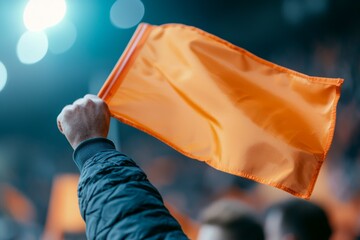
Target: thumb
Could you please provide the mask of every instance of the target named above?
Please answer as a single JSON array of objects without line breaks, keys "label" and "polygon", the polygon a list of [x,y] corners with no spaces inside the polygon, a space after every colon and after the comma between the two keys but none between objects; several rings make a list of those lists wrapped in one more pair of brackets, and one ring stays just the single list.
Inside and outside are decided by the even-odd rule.
[{"label": "thumb", "polygon": [[57,121],[57,126],[59,130],[62,134],[64,134],[63,131],[63,130],[60,119],[59,118],[58,116]]}]

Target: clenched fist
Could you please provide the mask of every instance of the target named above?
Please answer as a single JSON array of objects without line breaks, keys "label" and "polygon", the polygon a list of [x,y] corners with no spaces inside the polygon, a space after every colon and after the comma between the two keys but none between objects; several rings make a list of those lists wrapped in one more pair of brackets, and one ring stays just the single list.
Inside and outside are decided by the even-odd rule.
[{"label": "clenched fist", "polygon": [[63,133],[74,150],[82,141],[93,138],[100,137],[107,137],[109,129],[110,119],[110,113],[108,107],[104,101],[98,97],[94,95],[86,95],[85,97],[80,99],[76,100],[73,104],[65,106],[57,118],[58,127],[61,133]]}]

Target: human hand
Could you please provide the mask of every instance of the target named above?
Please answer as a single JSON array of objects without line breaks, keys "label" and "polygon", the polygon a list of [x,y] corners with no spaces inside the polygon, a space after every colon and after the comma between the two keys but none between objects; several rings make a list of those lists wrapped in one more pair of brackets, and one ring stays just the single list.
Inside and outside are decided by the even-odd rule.
[{"label": "human hand", "polygon": [[82,142],[88,139],[99,137],[107,137],[109,129],[110,121],[110,113],[108,107],[104,101],[97,96],[88,94],[83,98],[76,100],[73,104],[65,106],[60,113],[57,118],[57,122],[60,132],[64,134],[71,146],[75,149]]}]

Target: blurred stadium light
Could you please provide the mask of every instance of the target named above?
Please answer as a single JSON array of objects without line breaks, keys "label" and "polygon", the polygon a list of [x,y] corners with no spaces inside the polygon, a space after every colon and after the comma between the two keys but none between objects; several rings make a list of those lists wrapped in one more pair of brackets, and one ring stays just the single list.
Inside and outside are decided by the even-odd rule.
[{"label": "blurred stadium light", "polygon": [[139,0],[117,0],[112,6],[110,12],[110,18],[113,25],[119,28],[130,28],[134,26],[140,22],[144,16],[145,10],[143,3]]},{"label": "blurred stadium light", "polygon": [[308,13],[319,14],[325,12],[328,7],[329,3],[328,0],[306,0],[305,3],[306,8]]},{"label": "blurred stadium light", "polygon": [[0,63],[0,91],[2,91],[6,84],[7,80],[7,71],[5,66],[1,61]]},{"label": "blurred stadium light", "polygon": [[55,54],[60,54],[65,52],[71,48],[75,42],[77,37],[77,30],[75,26],[72,22],[64,20],[64,21],[60,23],[60,24],[53,28],[47,29],[46,32],[49,42],[49,51]]},{"label": "blurred stadium light", "polygon": [[67,6],[65,0],[30,0],[27,4],[24,11],[23,20],[25,25],[28,30],[33,31],[40,31],[55,25],[61,21],[64,17],[66,13]]},{"label": "blurred stadium light", "polygon": [[283,3],[283,14],[285,19],[289,22],[293,24],[298,24],[303,21],[303,20],[305,17],[305,10],[303,2],[300,0],[284,0]]},{"label": "blurred stadium light", "polygon": [[299,24],[305,20],[308,16],[313,15],[323,14],[326,10],[328,7],[328,0],[283,0],[282,9],[285,20],[290,23],[295,25]]},{"label": "blurred stadium light", "polygon": [[46,54],[48,50],[48,39],[45,33],[43,32],[34,32],[26,31],[20,38],[17,45],[17,54],[20,61],[25,64],[32,64],[37,62],[41,60]]}]

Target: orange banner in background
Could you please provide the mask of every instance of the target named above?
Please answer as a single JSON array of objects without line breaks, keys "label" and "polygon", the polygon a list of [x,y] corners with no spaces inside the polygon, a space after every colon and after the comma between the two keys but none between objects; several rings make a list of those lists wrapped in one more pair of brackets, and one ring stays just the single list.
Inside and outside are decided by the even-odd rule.
[{"label": "orange banner in background", "polygon": [[78,183],[79,179],[79,175],[75,174],[64,174],[57,176],[54,180],[49,205],[47,219],[45,228],[44,233],[42,239],[45,240],[51,239],[52,240],[59,240],[64,239],[64,233],[85,233],[85,223],[80,214],[80,210],[78,205],[77,190]]},{"label": "orange banner in background", "polygon": [[302,198],[309,198],[311,194],[322,164],[330,147],[334,131],[337,102],[339,98],[342,79],[310,77],[264,60],[215,36],[193,27],[175,24],[156,26],[141,23],[127,48],[98,95],[107,102],[113,116],[125,123],[131,125],[156,137],[187,156],[203,161],[217,169],[276,187]]}]

